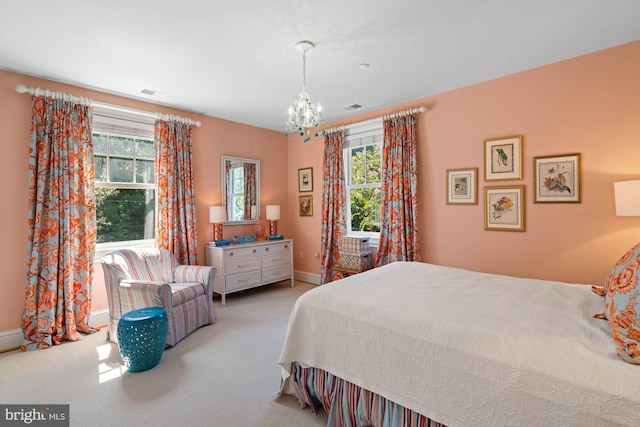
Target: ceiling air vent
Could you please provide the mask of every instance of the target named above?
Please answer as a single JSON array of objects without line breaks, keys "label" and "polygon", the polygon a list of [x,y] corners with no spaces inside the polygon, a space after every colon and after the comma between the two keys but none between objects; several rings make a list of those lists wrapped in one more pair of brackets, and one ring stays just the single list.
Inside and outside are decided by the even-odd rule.
[{"label": "ceiling air vent", "polygon": [[154,90],[148,89],[144,89],[140,91],[143,94],[152,96],[153,95],[156,93]]},{"label": "ceiling air vent", "polygon": [[362,108],[363,107],[359,104],[355,103],[350,105],[342,107],[342,110],[347,111],[358,109]]}]

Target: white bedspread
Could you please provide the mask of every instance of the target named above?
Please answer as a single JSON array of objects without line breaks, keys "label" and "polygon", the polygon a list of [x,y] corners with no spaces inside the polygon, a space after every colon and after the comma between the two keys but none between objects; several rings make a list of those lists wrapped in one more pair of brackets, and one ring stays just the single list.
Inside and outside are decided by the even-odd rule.
[{"label": "white bedspread", "polygon": [[575,426],[640,425],[640,367],[623,362],[617,357],[607,321],[593,318],[593,314],[603,311],[603,299],[593,293],[588,286],[486,274],[422,263],[398,262],[316,288],[300,296],[292,312],[280,363],[286,381],[292,361],[325,370],[437,421],[452,426],[491,426],[506,425],[529,426]]}]

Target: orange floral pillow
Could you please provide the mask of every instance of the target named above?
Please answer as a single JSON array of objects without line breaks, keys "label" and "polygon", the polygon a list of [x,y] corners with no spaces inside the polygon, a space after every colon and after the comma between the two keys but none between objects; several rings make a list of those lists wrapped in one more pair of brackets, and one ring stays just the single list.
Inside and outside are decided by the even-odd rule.
[{"label": "orange floral pillow", "polygon": [[640,244],[638,243],[621,258],[611,271],[605,283],[605,314],[608,319],[617,346],[616,350],[620,357],[627,362],[635,364],[640,364]]}]

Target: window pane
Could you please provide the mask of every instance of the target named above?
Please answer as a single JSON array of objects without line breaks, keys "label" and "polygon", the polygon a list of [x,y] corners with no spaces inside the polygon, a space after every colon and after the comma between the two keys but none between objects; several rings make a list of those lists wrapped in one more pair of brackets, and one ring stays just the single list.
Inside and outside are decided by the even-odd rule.
[{"label": "window pane", "polygon": [[106,135],[100,134],[94,134],[92,135],[92,139],[94,150],[94,154],[106,154],[106,152],[107,140]]},{"label": "window pane", "polygon": [[379,232],[381,223],[381,201],[379,188],[366,188],[362,189],[350,189],[351,216],[351,231]]},{"label": "window pane", "polygon": [[155,155],[154,146],[154,142],[149,140],[136,140],[136,158],[149,158],[153,159]]},{"label": "window pane", "polygon": [[151,189],[130,189],[96,188],[97,228],[97,243],[115,242],[133,240],[150,239],[154,237],[155,225],[155,191]]},{"label": "window pane", "polygon": [[133,156],[133,152],[134,140],[131,138],[111,136],[109,138],[109,155],[116,155]]},{"label": "window pane", "polygon": [[232,221],[240,221],[244,220],[244,209],[245,199],[244,195],[240,196],[234,196],[232,206],[233,211],[232,212]]},{"label": "window pane", "polygon": [[365,183],[365,175],[364,152],[364,147],[359,147],[351,150],[351,184],[361,184]]},{"label": "window pane", "polygon": [[109,158],[109,162],[110,182],[133,182],[133,159]]},{"label": "window pane", "polygon": [[372,161],[367,163],[367,183],[381,183],[381,176],[380,161]]},{"label": "window pane", "polygon": [[136,183],[154,183],[154,161],[144,160],[136,160]]},{"label": "window pane", "polygon": [[95,181],[107,182],[106,156],[94,156],[95,170]]}]

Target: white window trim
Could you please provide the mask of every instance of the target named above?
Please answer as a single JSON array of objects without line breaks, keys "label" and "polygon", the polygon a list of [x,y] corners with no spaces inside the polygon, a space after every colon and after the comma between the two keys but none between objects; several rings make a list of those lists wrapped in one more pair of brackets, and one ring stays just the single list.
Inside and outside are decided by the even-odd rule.
[{"label": "white window trim", "polygon": [[[112,135],[129,138],[134,138],[154,140],[154,127],[155,119],[148,117],[142,117],[133,110],[130,112],[123,108],[113,109],[94,106],[94,112],[92,132]],[[156,247],[155,238],[148,239],[101,243],[96,243],[94,259],[97,261],[111,251],[128,248],[141,247]],[[155,189],[155,183],[125,183],[94,181],[95,188],[120,188],[143,189]],[[135,152],[133,159],[146,160],[153,160],[152,158],[144,157],[135,158]]]},{"label": "white window trim", "polygon": [[[351,187],[349,184],[351,178],[350,161],[347,155],[352,148],[368,145],[378,142],[382,144],[384,129],[382,117],[373,119],[353,124],[345,127],[345,131],[343,143],[343,152],[345,172],[345,186],[347,206],[347,212],[350,216],[351,208],[350,198],[348,192]],[[379,248],[379,232],[369,232],[355,231],[351,230],[351,222],[349,217],[346,233],[348,237],[369,237],[369,247]],[[357,187],[366,188],[366,184]],[[370,187],[378,187],[373,185]]]}]

